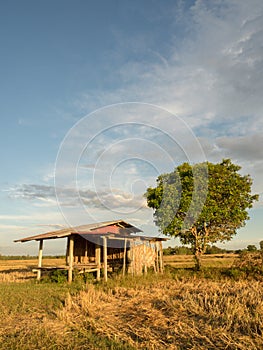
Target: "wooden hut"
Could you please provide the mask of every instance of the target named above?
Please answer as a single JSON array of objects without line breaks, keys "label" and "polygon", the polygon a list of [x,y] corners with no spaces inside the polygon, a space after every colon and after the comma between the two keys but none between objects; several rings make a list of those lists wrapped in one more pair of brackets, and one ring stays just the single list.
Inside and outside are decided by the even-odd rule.
[{"label": "wooden hut", "polygon": [[37,279],[41,279],[41,271],[49,268],[42,265],[43,247],[44,240],[67,238],[66,260],[65,265],[52,267],[52,269],[64,269],[68,271],[68,278],[69,284],[72,280],[73,270],[81,272],[96,272],[97,281],[99,280],[103,269],[105,282],[107,281],[108,271],[120,270],[124,274],[127,272],[134,274],[146,273],[148,268],[152,266],[156,272],[163,272],[163,264],[162,241],[166,240],[165,238],[155,237],[148,237],[137,234],[143,231],[122,220],[96,223],[68,228],[28,237],[17,240],[14,242],[26,242],[34,240],[39,241],[38,265],[35,270],[37,271]]}]

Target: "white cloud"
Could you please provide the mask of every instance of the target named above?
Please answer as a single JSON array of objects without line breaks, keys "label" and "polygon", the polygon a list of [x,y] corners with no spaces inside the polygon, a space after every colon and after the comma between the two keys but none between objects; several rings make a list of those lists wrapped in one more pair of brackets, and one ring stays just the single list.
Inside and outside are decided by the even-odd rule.
[{"label": "white cloud", "polygon": [[220,148],[224,149],[227,156],[231,156],[237,158],[235,159],[240,159],[245,160],[249,162],[253,162],[258,161],[263,162],[263,134],[257,134],[259,133],[251,135],[251,134],[245,136],[229,137],[222,137],[217,139],[217,144]]},{"label": "white cloud", "polygon": [[[134,100],[154,103],[163,106],[180,115],[195,132],[197,136],[203,136],[202,143],[208,159],[219,161],[224,157],[230,157],[243,166],[244,173],[250,173],[255,180],[255,190],[262,191],[262,181],[263,140],[261,134],[263,130],[263,107],[262,102],[263,80],[263,48],[262,44],[263,26],[263,2],[258,0],[248,2],[242,1],[235,1],[210,2],[201,0],[196,2],[189,13],[180,12],[181,22],[191,34],[181,42],[177,42],[176,32],[174,42],[170,41],[171,48],[170,53],[165,56],[160,53],[165,62],[157,62],[154,58],[152,63],[136,61],[129,61],[120,68],[120,77],[125,81],[125,85],[109,92],[105,91],[97,91],[88,95],[96,102],[96,94],[100,97],[104,104],[118,102]],[[84,107],[89,106],[90,98],[82,100]],[[194,148],[188,142],[188,146],[194,154]],[[166,120],[159,118],[161,126]]]},{"label": "white cloud", "polygon": [[0,215],[0,220],[6,221],[11,220],[19,220],[21,221],[28,220],[32,217],[29,215]]},{"label": "white cloud", "polygon": [[183,117],[192,128],[207,126],[211,132],[216,134],[215,124],[232,121],[238,123],[246,117],[247,124],[239,130],[237,124],[235,132],[240,134],[257,132],[258,127],[262,128],[263,124],[262,118],[263,114],[262,98],[263,82],[262,76],[263,68],[263,48],[261,44],[263,31],[263,2],[258,0],[247,2],[233,0],[220,3],[201,1],[196,1],[191,10],[180,15],[183,27],[188,28],[190,35],[182,41],[177,41],[177,33],[171,33],[170,38],[175,37],[168,42],[171,47],[170,52],[165,57],[160,53],[166,63],[159,62],[154,59],[146,64],[139,60],[130,60],[122,65],[119,70],[119,80],[123,84],[110,91],[102,90],[89,92],[80,99],[80,107],[84,110],[90,109],[91,105],[97,102],[97,106],[126,101],[137,101],[153,103],[167,108]]},{"label": "white cloud", "polygon": [[27,229],[25,228],[27,227],[18,225],[4,224],[0,224],[0,230],[5,230],[3,231],[12,230],[16,230],[14,231],[18,230]]},{"label": "white cloud", "polygon": [[[123,191],[119,188],[114,188],[94,191],[87,189],[80,189],[79,191],[75,188],[56,188],[56,190],[59,195],[59,200],[57,203],[55,188],[50,186],[31,184],[23,184],[14,188],[10,189],[9,194],[11,198],[33,201],[41,205],[42,201],[46,202],[47,206],[53,206],[54,204],[69,207],[77,207],[84,204],[96,208],[105,209],[115,209],[119,208],[136,209],[146,207],[145,200],[141,194],[134,195],[133,193]],[[34,215],[27,216],[23,215],[3,215],[2,218],[8,220],[12,219],[15,220],[25,220],[32,219]]]}]

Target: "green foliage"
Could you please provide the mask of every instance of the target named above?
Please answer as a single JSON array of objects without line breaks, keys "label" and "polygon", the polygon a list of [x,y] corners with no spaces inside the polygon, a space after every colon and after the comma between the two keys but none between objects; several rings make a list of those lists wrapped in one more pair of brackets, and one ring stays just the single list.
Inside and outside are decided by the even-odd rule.
[{"label": "green foliage", "polygon": [[[173,247],[163,248],[163,254],[166,255],[192,255],[193,253],[193,249],[189,247],[183,246],[177,246]],[[232,254],[232,251],[228,251],[225,249],[220,248],[215,245],[210,245],[208,244],[206,249],[205,254],[225,254],[231,252]]]},{"label": "green foliage", "polygon": [[49,278],[51,282],[60,283],[60,284],[63,283],[67,282],[67,271],[65,270],[54,270],[49,273]]},{"label": "green foliage", "polygon": [[39,258],[36,256],[23,255],[21,256],[5,255],[1,255],[0,253],[0,260],[33,260]]},{"label": "green foliage", "polygon": [[210,245],[208,244],[206,249],[205,254],[223,254],[227,253],[226,249],[223,249],[218,247],[214,245]]},{"label": "green foliage", "polygon": [[[61,270],[57,269],[57,270],[50,271],[46,276],[42,277],[42,282],[47,283],[51,282],[52,283],[64,284],[67,283],[68,274],[68,270]],[[95,278],[93,274],[94,273],[87,273],[89,272],[82,273],[78,273],[78,271],[74,270],[73,273],[73,283],[76,288],[80,288],[87,283],[91,283],[95,282]]]},{"label": "green foliage", "polygon": [[157,186],[154,188],[148,188],[145,194],[147,200],[148,206],[154,209],[154,220],[160,231],[166,235],[179,237],[182,243],[191,245],[195,253],[197,267],[200,268],[200,257],[206,250],[208,244],[230,240],[236,233],[238,228],[242,227],[249,218],[248,209],[252,207],[254,201],[258,199],[258,195],[251,195],[252,180],[249,175],[242,176],[238,172],[241,168],[227,159],[218,164],[208,162],[192,165],[185,163],[179,166],[172,172],[168,174],[162,174],[157,179]]},{"label": "green foliage", "polygon": [[254,245],[248,245],[247,247],[247,251],[252,252],[257,251],[257,247]]},{"label": "green foliage", "polygon": [[[4,255],[0,254],[0,260],[33,260],[38,259],[38,256],[24,255],[17,255],[19,256],[13,255]],[[52,256],[46,255],[42,257],[46,259],[58,259],[62,258],[65,259],[65,256],[58,255],[56,256]]]},{"label": "green foliage", "polygon": [[84,284],[89,283],[93,283],[97,280],[92,272],[88,272],[80,273],[76,272],[75,274],[74,272],[74,280],[73,278],[74,283],[79,283],[79,284],[83,283]]},{"label": "green foliage", "polygon": [[263,240],[259,242],[260,250],[263,250]]},{"label": "green foliage", "polygon": [[233,268],[226,269],[223,271],[223,275],[230,278],[230,279],[237,280],[243,279],[245,276],[244,271],[243,271],[240,269],[235,267],[231,267]]},{"label": "green foliage", "polygon": [[193,254],[193,252],[191,248],[183,246],[175,246],[174,248],[170,247],[163,249],[163,254],[166,255],[189,255]]}]

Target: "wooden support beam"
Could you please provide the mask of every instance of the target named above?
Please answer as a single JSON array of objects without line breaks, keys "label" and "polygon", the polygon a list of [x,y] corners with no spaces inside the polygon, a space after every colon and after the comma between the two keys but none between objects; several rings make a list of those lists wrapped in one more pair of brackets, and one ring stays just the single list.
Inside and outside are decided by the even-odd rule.
[{"label": "wooden support beam", "polygon": [[95,262],[97,266],[98,270],[97,268],[97,273],[96,278],[98,282],[100,279],[101,262],[101,246],[96,244],[95,247]]},{"label": "wooden support beam", "polygon": [[160,272],[163,273],[164,271],[164,267],[163,256],[163,252],[162,243],[163,242],[159,241],[159,246],[160,262]]},{"label": "wooden support beam", "polygon": [[68,235],[67,239],[66,254],[66,264],[68,267],[69,263],[69,244],[70,238]]},{"label": "wooden support beam", "polygon": [[104,279],[106,283],[107,281],[107,237],[104,236],[103,239],[103,254],[104,270]]},{"label": "wooden support beam", "polygon": [[156,256],[156,270],[158,274],[159,271],[159,251],[157,242],[155,242]]},{"label": "wooden support beam", "polygon": [[39,246],[38,261],[38,267],[39,269],[37,271],[37,280],[40,280],[41,276],[42,259],[43,255],[43,240],[42,238],[39,242]]},{"label": "wooden support beam", "polygon": [[69,238],[69,257],[68,255],[69,261],[68,278],[68,283],[70,283],[72,282],[73,272],[74,253],[74,238],[72,234]]},{"label": "wooden support beam", "polygon": [[124,242],[124,251],[123,255],[124,253],[123,258],[123,269],[122,273],[123,271],[123,276],[125,275],[126,269],[126,261],[127,245],[127,239],[125,239]]},{"label": "wooden support beam", "polygon": [[84,263],[87,263],[88,261],[88,242],[86,239],[85,246],[84,259]]}]

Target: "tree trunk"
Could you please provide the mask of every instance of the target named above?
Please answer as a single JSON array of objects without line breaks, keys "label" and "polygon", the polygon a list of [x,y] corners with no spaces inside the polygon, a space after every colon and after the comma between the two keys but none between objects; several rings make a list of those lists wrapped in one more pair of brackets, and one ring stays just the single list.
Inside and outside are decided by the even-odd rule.
[{"label": "tree trunk", "polygon": [[195,262],[195,267],[197,271],[201,270],[201,255],[202,255],[199,249],[197,249],[199,248],[195,249],[195,256],[194,254]]},{"label": "tree trunk", "polygon": [[194,225],[191,229],[192,234],[194,238],[194,251],[195,267],[198,272],[201,268],[201,260],[202,250],[201,245],[200,238],[197,231],[197,227],[195,226]]}]

